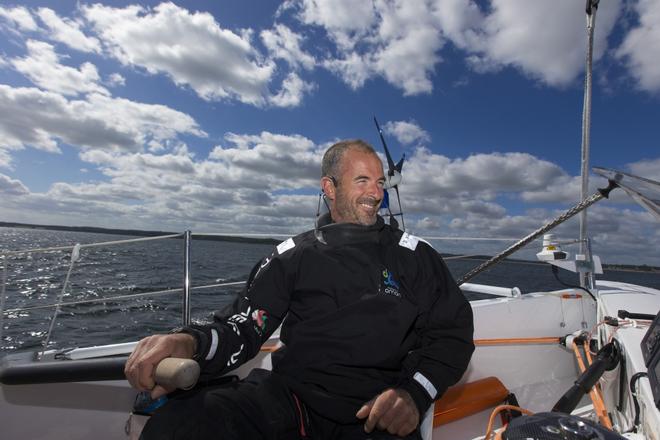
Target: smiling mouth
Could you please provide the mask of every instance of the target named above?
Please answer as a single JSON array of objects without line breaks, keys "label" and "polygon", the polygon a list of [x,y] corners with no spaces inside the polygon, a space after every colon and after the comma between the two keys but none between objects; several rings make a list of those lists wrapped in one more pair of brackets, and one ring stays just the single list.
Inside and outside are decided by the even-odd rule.
[{"label": "smiling mouth", "polygon": [[366,210],[373,211],[377,210],[379,205],[380,201],[376,200],[363,200],[359,202],[359,206]]}]

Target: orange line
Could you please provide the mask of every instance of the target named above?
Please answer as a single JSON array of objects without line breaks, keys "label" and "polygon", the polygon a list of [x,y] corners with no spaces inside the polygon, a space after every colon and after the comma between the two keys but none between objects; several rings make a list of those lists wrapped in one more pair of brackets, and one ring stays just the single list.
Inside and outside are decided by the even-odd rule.
[{"label": "orange line", "polygon": [[528,338],[505,338],[483,339],[475,339],[473,343],[477,346],[507,345],[516,344],[554,344],[559,343],[560,339],[559,337],[533,337]]},{"label": "orange line", "polygon": [[263,345],[260,349],[260,351],[270,353],[272,353],[276,351],[280,348],[278,345]]},{"label": "orange line", "polygon": [[[598,383],[596,383],[589,392],[590,397],[594,406],[594,409],[599,419],[600,423],[608,429],[612,429],[612,424],[606,409]],[[577,360],[581,372],[583,373],[586,370],[582,356],[575,342],[573,345],[573,350]],[[588,351],[588,344],[582,344],[590,363],[591,361]]]}]

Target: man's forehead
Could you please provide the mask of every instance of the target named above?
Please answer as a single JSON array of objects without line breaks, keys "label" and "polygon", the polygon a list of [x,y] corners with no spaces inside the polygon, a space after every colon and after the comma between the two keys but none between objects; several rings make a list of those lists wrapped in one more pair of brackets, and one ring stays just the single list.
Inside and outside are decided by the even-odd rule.
[{"label": "man's forehead", "polygon": [[383,165],[381,160],[376,154],[358,150],[348,150],[342,159],[341,167],[343,172],[355,172],[361,169],[366,169],[370,168],[377,169],[379,173],[383,173]]}]

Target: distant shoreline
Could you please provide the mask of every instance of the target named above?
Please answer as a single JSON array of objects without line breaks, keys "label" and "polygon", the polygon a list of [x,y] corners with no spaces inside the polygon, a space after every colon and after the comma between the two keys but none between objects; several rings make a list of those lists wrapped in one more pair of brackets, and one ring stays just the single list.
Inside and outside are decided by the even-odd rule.
[{"label": "distant shoreline", "polygon": [[[660,267],[644,265],[607,264],[602,264],[604,270],[643,273],[656,273],[660,274]],[[526,264],[537,265],[543,265],[548,263],[540,261],[516,259],[512,258],[506,258],[501,262],[506,263]],[[463,258],[465,259],[486,260],[491,259],[491,256],[483,255],[474,255]]]},{"label": "distant shoreline", "polygon": [[[8,227],[30,229],[57,230],[65,231],[82,232],[148,237],[165,235],[180,234],[180,232],[157,231],[126,229],[115,229],[85,226],[70,226],[48,225],[31,224],[12,222],[0,222],[0,227]],[[208,236],[195,236],[195,239],[232,242],[259,244],[277,244],[282,241],[270,238],[262,238],[218,235]],[[660,273],[660,267],[644,265],[603,264],[603,269],[608,270],[645,273]],[[506,258],[502,262],[541,265],[546,263],[540,261]],[[484,255],[472,255],[463,259],[484,260],[488,260],[492,256]],[[457,256],[453,254],[443,254],[443,256]]]},{"label": "distant shoreline", "polygon": [[[79,232],[98,233],[117,235],[122,235],[148,237],[177,234],[181,234],[181,232],[155,231],[147,230],[121,229],[116,229],[86,226],[71,226],[49,225],[30,224],[13,222],[0,222],[0,227],[31,229],[53,230]],[[281,240],[269,238],[262,238],[220,235],[214,235],[212,236],[196,236],[195,239],[258,244],[278,244]]]}]

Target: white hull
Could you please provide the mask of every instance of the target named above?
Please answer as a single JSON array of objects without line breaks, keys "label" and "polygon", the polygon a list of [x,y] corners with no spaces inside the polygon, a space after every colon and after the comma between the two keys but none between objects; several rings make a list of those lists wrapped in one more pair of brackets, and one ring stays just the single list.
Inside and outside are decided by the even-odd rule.
[{"label": "white hull", "polygon": [[[126,429],[135,394],[125,381],[94,382],[27,385],[3,385],[0,389],[0,412],[2,420],[2,439],[90,439],[108,440],[129,438]],[[616,308],[623,305],[633,312],[638,304],[647,314],[660,309],[660,291],[615,283],[607,285],[622,287],[629,291],[603,291],[598,311],[594,302],[583,293],[580,298],[570,298],[579,291],[563,291],[525,295],[521,297],[486,300],[472,302],[475,319],[475,340],[507,338],[559,337],[573,332],[591,328],[599,315],[616,313]],[[548,411],[564,392],[573,384],[579,372],[572,352],[557,344],[524,344],[512,343],[507,345],[478,345],[470,365],[460,383],[464,383],[491,376],[497,377],[518,399],[520,406],[535,412]],[[473,439],[485,434],[490,409],[434,429],[433,439]],[[638,352],[643,330],[635,328],[635,332],[618,331],[634,347],[626,353],[634,358],[628,361],[628,378],[644,365],[638,361],[642,355],[634,350],[635,341]],[[658,409],[646,403],[644,419],[653,432],[660,432]],[[269,367],[268,353],[261,353],[255,360],[239,369],[238,374],[243,376],[254,366]],[[617,384],[613,383],[604,387],[605,399],[611,401]],[[647,394],[647,402],[653,402],[648,381],[640,381],[641,391]],[[619,376],[610,374],[610,381],[616,381]],[[562,298],[568,292],[569,298]]]}]

